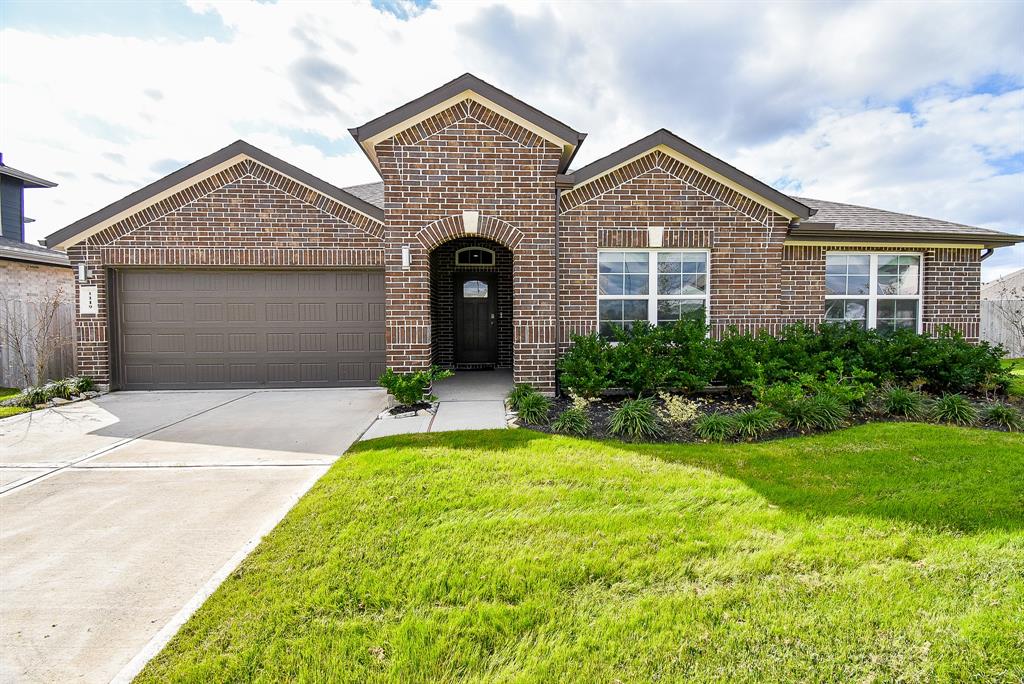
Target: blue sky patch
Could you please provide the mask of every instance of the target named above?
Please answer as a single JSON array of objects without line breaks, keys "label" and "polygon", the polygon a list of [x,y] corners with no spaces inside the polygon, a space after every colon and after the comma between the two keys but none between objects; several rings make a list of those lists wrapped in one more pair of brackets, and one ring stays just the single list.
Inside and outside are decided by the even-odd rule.
[{"label": "blue sky patch", "polygon": [[401,20],[406,21],[431,6],[433,0],[372,0],[371,4],[377,10],[391,14]]},{"label": "blue sky patch", "polygon": [[141,38],[172,38],[194,40],[210,38],[220,41],[230,39],[232,32],[215,12],[197,13],[182,2],[130,2],[107,0],[64,2],[52,0],[4,0],[0,14],[4,27],[60,36],[99,34]]}]

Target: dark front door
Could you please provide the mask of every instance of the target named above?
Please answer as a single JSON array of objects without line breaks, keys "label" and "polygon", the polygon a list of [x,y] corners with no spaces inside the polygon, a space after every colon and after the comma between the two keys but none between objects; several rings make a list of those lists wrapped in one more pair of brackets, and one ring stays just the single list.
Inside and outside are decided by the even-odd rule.
[{"label": "dark front door", "polygon": [[455,362],[460,365],[495,364],[497,357],[497,320],[496,294],[492,274],[468,273],[457,273],[455,279]]}]

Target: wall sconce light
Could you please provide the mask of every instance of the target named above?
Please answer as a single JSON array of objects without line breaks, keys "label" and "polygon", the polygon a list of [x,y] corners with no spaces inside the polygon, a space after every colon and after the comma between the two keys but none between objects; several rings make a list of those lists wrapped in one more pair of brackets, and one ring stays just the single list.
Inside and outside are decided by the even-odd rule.
[{"label": "wall sconce light", "polygon": [[78,263],[77,268],[78,282],[82,283],[87,282],[88,276],[88,272],[87,267],[85,263]]},{"label": "wall sconce light", "polygon": [[663,246],[664,227],[648,227],[648,246],[652,248],[659,248]]},{"label": "wall sconce light", "polygon": [[402,270],[409,270],[411,266],[411,249],[409,245],[404,245],[401,247],[402,263]]}]

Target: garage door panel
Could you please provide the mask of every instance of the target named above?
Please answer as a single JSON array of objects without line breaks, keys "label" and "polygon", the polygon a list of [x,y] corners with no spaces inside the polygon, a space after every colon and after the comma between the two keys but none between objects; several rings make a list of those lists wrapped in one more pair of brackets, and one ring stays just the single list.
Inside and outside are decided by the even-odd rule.
[{"label": "garage door panel", "polygon": [[384,368],[383,273],[364,271],[228,271],[132,269],[118,272],[118,314],[121,385],[126,389],[212,388],[217,387],[360,386],[373,385]]}]

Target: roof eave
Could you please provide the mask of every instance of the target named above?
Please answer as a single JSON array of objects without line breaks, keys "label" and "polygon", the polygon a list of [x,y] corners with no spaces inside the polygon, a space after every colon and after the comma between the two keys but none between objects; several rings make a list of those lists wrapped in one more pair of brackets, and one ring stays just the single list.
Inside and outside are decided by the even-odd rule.
[{"label": "roof eave", "polygon": [[471,74],[467,73],[409,102],[354,128],[350,128],[349,132],[374,166],[380,172],[379,164],[372,151],[374,137],[404,123],[437,106],[468,91],[476,94],[567,143],[571,149],[562,155],[559,166],[559,172],[565,171],[575,156],[586,135]]},{"label": "roof eave", "polygon": [[834,228],[834,224],[820,223],[803,223],[789,231],[787,242],[818,241],[853,242],[859,241],[886,242],[895,244],[948,243],[952,244],[981,245],[988,249],[1008,246],[1024,241],[1024,236],[1001,233],[947,233],[939,231],[898,231],[843,229]]},{"label": "roof eave", "polygon": [[242,140],[238,140],[219,150],[147,185],[119,200],[45,237],[45,246],[51,248],[63,244],[113,217],[145,203],[153,198],[237,157],[247,157],[323,194],[354,210],[380,222],[384,220],[383,210]]},{"label": "roof eave", "polygon": [[688,142],[666,129],[663,128],[579,169],[569,175],[575,186],[581,185],[631,160],[642,156],[649,151],[660,146],[665,146],[703,166],[744,188],[749,192],[791,213],[799,219],[805,219],[814,215],[816,211]]}]

